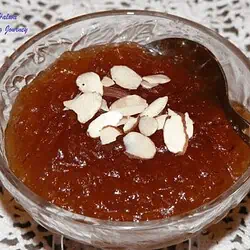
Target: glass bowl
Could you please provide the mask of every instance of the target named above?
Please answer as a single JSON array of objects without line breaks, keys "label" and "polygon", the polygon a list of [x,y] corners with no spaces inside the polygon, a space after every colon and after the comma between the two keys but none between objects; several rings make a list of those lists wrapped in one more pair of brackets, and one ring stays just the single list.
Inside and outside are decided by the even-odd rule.
[{"label": "glass bowl", "polygon": [[216,56],[223,68],[229,85],[228,87],[230,100],[238,102],[250,111],[250,64],[247,58],[231,43],[214,32],[198,24],[179,17],[161,13],[146,11],[125,11],[112,11],[80,16],[58,24],[36,35],[19,48],[7,59],[0,72],[1,89],[0,104],[1,145],[0,164],[0,178],[4,186],[36,221],[53,232],[60,234],[77,241],[105,249],[146,249],[159,248],[178,243],[194,236],[211,224],[217,222],[242,200],[249,190],[250,184],[250,167],[235,184],[213,201],[197,209],[181,215],[165,219],[143,222],[111,222],[83,216],[66,211],[47,202],[33,193],[18,180],[9,169],[5,154],[4,133],[12,105],[20,89],[27,84],[40,72],[46,68],[66,50],[77,50],[91,45],[129,41],[133,41],[143,45],[159,39],[170,37],[184,37],[198,42],[205,46]]}]

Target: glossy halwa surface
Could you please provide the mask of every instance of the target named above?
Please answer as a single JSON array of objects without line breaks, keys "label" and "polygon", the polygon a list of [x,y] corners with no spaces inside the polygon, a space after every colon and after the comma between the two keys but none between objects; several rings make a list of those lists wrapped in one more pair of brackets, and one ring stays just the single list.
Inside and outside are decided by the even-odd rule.
[{"label": "glossy halwa surface", "polygon": [[[220,71],[204,51],[192,53],[188,47],[177,49],[173,47],[166,56],[156,56],[135,44],[124,44],[93,47],[76,52],[66,52],[46,70],[38,75],[29,86],[25,87],[19,94],[13,107],[6,133],[6,146],[8,161],[13,172],[33,191],[47,200],[63,208],[73,212],[96,218],[125,221],[152,220],[179,214],[195,208],[215,198],[233,184],[245,170],[249,161],[250,149],[235,132],[225,116],[217,97],[217,88],[224,79]],[[179,157],[167,151],[163,139],[163,130],[158,131],[150,138],[156,143],[157,153],[153,160],[130,159],[125,153],[121,135],[115,143],[102,146],[99,139],[93,139],[87,136],[86,132],[89,123],[81,124],[77,121],[76,114],[72,111],[64,111],[63,101],[72,99],[79,93],[75,81],[78,75],[85,72],[94,71],[102,77],[109,74],[110,68],[114,65],[126,65],[142,76],[159,73],[165,74],[171,78],[170,82],[148,90],[141,87],[132,91],[125,90],[130,94],[138,94],[150,103],[159,97],[167,95],[169,98],[168,107],[179,112],[188,112],[194,123],[194,135],[190,140],[186,153]],[[118,98],[104,96],[109,105]]]}]

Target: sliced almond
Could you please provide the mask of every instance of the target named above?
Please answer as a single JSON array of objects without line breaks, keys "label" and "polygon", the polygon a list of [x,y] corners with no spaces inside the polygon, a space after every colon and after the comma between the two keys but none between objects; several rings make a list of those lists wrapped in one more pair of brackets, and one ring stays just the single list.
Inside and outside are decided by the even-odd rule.
[{"label": "sliced almond", "polygon": [[119,122],[117,125],[117,127],[121,126],[125,124],[126,124],[127,120],[128,122],[129,117],[123,117]]},{"label": "sliced almond", "polygon": [[194,124],[193,120],[190,118],[188,113],[186,111],[185,115],[186,129],[187,134],[189,138],[190,139],[193,135],[194,128],[193,124]]},{"label": "sliced almond", "polygon": [[122,118],[122,114],[120,112],[114,111],[109,111],[109,112],[102,114],[90,123],[87,131],[88,135],[93,138],[98,138],[102,129],[107,126],[117,126],[117,125]]},{"label": "sliced almond", "polygon": [[188,136],[186,132],[185,122],[184,118],[184,114],[183,116],[170,110],[168,113],[169,113],[169,117],[166,119],[163,130],[165,144],[170,152],[177,154],[184,154],[187,148],[188,144]]},{"label": "sliced almond", "polygon": [[101,144],[104,145],[109,144],[115,141],[118,136],[122,135],[122,132],[117,128],[112,126],[108,126],[106,127],[105,127],[101,130],[100,135]]},{"label": "sliced almond", "polygon": [[102,99],[101,108],[102,110],[108,112],[109,110],[107,103],[108,102],[104,99]]},{"label": "sliced almond", "polygon": [[133,70],[126,66],[120,65],[118,66],[113,66],[110,71],[112,79],[116,82],[117,85],[126,89],[137,89],[141,83],[142,81],[142,79],[140,75],[139,75]]},{"label": "sliced almond", "polygon": [[163,74],[156,74],[154,75],[150,75],[142,77],[142,79],[148,82],[148,83],[155,84],[163,84],[169,82],[171,79],[167,76]]},{"label": "sliced almond", "polygon": [[168,116],[174,116],[179,114],[175,112],[169,108],[168,107],[168,112],[167,110]]},{"label": "sliced almond", "polygon": [[96,93],[84,93],[82,94],[77,96],[73,99],[72,100],[64,101],[63,103],[66,109],[71,110],[72,110],[77,114],[77,118],[80,123],[85,123],[91,119],[92,119],[95,114],[97,113],[101,106],[102,100],[102,98],[100,94]]},{"label": "sliced almond", "polygon": [[159,130],[163,129],[167,116],[167,114],[162,114],[164,115],[157,116],[156,118],[158,125],[158,130]]},{"label": "sliced almond", "polygon": [[138,120],[138,118],[130,117],[125,124],[123,128],[124,133],[126,133],[130,132],[137,126],[139,118]]},{"label": "sliced almond", "polygon": [[102,82],[103,86],[105,87],[109,87],[114,85],[115,83],[112,79],[106,76],[104,76],[101,82]]},{"label": "sliced almond", "polygon": [[76,83],[80,91],[84,92],[95,92],[101,94],[99,95],[103,95],[103,86],[101,81],[99,75],[93,72],[86,72],[88,73],[84,73],[78,76],[76,80]]},{"label": "sliced almond", "polygon": [[123,140],[126,150],[127,155],[133,158],[145,159],[151,159],[155,156],[156,152],[156,148],[154,142],[149,138],[137,132],[129,132],[123,139]]},{"label": "sliced almond", "polygon": [[129,95],[119,99],[113,103],[110,107],[110,110],[118,111],[124,116],[130,116],[138,114],[142,112],[147,108],[148,104],[147,104],[146,100],[137,95]]},{"label": "sliced almond", "polygon": [[139,129],[142,134],[146,136],[150,136],[154,134],[157,130],[158,126],[157,120],[155,118],[144,116],[146,117],[141,117],[139,121]]},{"label": "sliced almond", "polygon": [[155,87],[159,85],[159,83],[150,83],[144,80],[141,82],[141,86],[146,89],[150,89]]},{"label": "sliced almond", "polygon": [[156,116],[160,114],[166,106],[166,105],[168,101],[168,97],[166,95],[165,97],[161,97],[152,102],[140,115],[141,116],[155,117]]}]

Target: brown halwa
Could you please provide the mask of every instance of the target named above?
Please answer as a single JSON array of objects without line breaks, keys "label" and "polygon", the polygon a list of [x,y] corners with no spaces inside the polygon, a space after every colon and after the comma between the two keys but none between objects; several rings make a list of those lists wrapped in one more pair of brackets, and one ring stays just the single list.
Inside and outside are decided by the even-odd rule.
[{"label": "brown halwa", "polygon": [[[121,221],[151,220],[168,217],[186,212],[214,199],[232,185],[243,173],[249,165],[250,147],[242,141],[226,118],[217,96],[217,88],[224,79],[214,62],[209,62],[204,54],[193,55],[187,48],[177,49],[167,55],[159,56],[153,55],[138,45],[130,43],[92,47],[74,52],[66,52],[47,69],[38,75],[31,84],[22,89],[14,104],[6,132],[6,143],[7,155],[10,167],[17,177],[34,192],[50,202],[70,211],[92,217]],[[140,86],[137,90],[128,91],[129,94],[138,94],[150,103],[161,96],[169,96],[168,107],[179,112],[188,112],[194,123],[194,134],[184,155],[179,156],[168,152],[163,141],[162,130],[158,130],[151,138],[156,143],[157,155],[151,160],[130,159],[124,152],[122,137],[118,137],[115,142],[107,145],[101,145],[100,140],[91,138],[86,133],[89,123],[83,124],[79,123],[74,112],[64,110],[63,102],[74,98],[79,91],[75,83],[77,76],[85,72],[95,71],[101,78],[109,74],[110,68],[115,65],[126,65],[142,76],[161,73],[170,77],[171,81],[164,85],[159,85],[151,89],[145,89]],[[105,97],[109,105],[118,98],[112,97]],[[197,65],[202,65],[206,62],[205,66],[201,68]]]}]

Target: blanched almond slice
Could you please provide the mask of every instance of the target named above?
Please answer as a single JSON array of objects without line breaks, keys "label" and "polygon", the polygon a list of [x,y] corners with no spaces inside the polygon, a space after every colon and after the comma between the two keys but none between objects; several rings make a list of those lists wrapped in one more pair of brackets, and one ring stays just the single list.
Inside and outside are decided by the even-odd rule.
[{"label": "blanched almond slice", "polygon": [[146,89],[150,89],[159,85],[159,83],[150,83],[144,80],[141,82],[141,86]]},{"label": "blanched almond slice", "polygon": [[139,75],[133,70],[126,66],[120,65],[118,66],[113,66],[110,71],[112,79],[116,82],[117,85],[126,89],[137,89],[141,83],[142,79],[140,75]]},{"label": "blanched almond slice", "polygon": [[192,119],[190,118],[188,113],[186,111],[185,115],[186,129],[186,131],[188,136],[190,139],[193,135],[194,128],[193,125],[194,123]]},{"label": "blanched almond slice", "polygon": [[127,155],[133,158],[145,159],[151,159],[155,156],[156,152],[156,148],[154,142],[149,138],[137,132],[129,132],[123,139],[123,140],[126,150]]},{"label": "blanched almond slice", "polygon": [[110,126],[106,126],[108,127],[105,127],[101,130],[100,135],[101,144],[104,145],[109,144],[117,140],[115,139],[120,135],[122,135],[122,132],[118,129],[116,127]]},{"label": "blanched almond slice", "polygon": [[184,154],[188,145],[188,136],[186,132],[184,116],[183,117],[180,115],[170,110],[169,113],[169,117],[166,119],[163,130],[165,144],[170,152],[178,154]]},{"label": "blanched almond slice", "polygon": [[150,136],[154,134],[157,130],[158,126],[157,120],[155,118],[144,116],[146,117],[141,117],[139,121],[139,129],[142,134],[146,136]]},{"label": "blanched almond slice", "polygon": [[169,82],[171,79],[167,76],[163,74],[157,74],[153,75],[150,75],[142,77],[142,79],[152,84],[163,84]]},{"label": "blanched almond slice", "polygon": [[104,111],[109,111],[108,104],[107,106],[107,101],[104,99],[102,99],[101,109]]},{"label": "blanched almond slice", "polygon": [[101,106],[102,100],[102,98],[100,94],[96,93],[84,93],[82,94],[77,96],[73,99],[72,100],[64,101],[63,103],[66,108],[67,109],[72,110],[77,114],[77,118],[80,123],[85,123],[91,119],[92,119],[95,114],[97,113]]},{"label": "blanched almond slice", "polygon": [[138,118],[130,117],[125,124],[123,128],[124,133],[127,133],[131,131],[137,126],[138,122]]},{"label": "blanched almond slice", "polygon": [[157,116],[156,118],[158,125],[158,130],[159,130],[163,129],[167,116],[167,114],[162,114],[164,115]]},{"label": "blanched almond slice", "polygon": [[178,113],[175,112],[169,108],[168,107],[168,112],[167,110],[168,116],[178,116]]},{"label": "blanched almond slice", "polygon": [[117,125],[117,127],[121,126],[125,124],[126,124],[127,120],[128,122],[129,117],[123,117],[119,122]]},{"label": "blanched almond slice", "polygon": [[85,93],[86,92],[95,92],[101,94],[99,95],[103,95],[103,86],[100,79],[99,75],[93,72],[86,72],[88,73],[84,73],[78,76],[76,80],[76,83],[79,88],[79,90]]},{"label": "blanched almond slice", "polygon": [[104,76],[101,82],[102,82],[103,86],[105,87],[109,87],[114,85],[115,83],[112,79],[106,76]]},{"label": "blanched almond slice", "polygon": [[130,116],[138,114],[142,112],[146,109],[148,105],[146,101],[146,100],[137,95],[129,95],[119,99],[113,103],[110,107],[110,111],[111,110],[119,111],[123,116]]},{"label": "blanched almond slice", "polygon": [[88,135],[93,138],[97,138],[100,136],[100,132],[104,127],[109,126],[117,126],[117,125],[122,118],[122,114],[120,112],[114,111],[109,111],[109,112],[102,114],[90,123],[87,131]]},{"label": "blanched almond slice", "polygon": [[168,97],[166,95],[165,97],[161,97],[152,102],[140,115],[141,116],[155,117],[156,116],[160,114],[166,106],[166,105],[168,101]]}]

